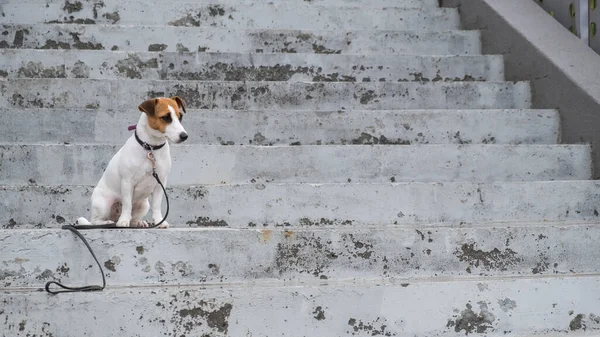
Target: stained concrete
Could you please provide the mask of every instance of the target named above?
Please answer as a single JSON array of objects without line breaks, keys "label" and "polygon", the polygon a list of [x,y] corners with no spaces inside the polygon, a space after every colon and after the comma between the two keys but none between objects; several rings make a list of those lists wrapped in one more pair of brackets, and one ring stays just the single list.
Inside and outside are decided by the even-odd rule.
[{"label": "stained concrete", "polygon": [[[561,336],[576,333],[598,333],[597,313],[598,299],[581,289],[594,293],[600,292],[600,279],[596,276],[575,277],[483,279],[457,282],[450,280],[428,282],[417,279],[385,282],[366,280],[361,283],[323,281],[321,285],[310,285],[263,282],[238,285],[113,288],[101,293],[91,293],[51,296],[38,292],[4,292],[0,297],[5,309],[0,314],[0,322],[8,332],[68,336],[78,336],[99,331],[112,335],[127,334],[159,334],[227,336],[250,334],[254,336],[272,336],[276,334],[286,336],[359,336],[372,335],[395,336],[416,335],[439,336],[462,336],[468,335],[504,336],[505,332],[518,331],[524,335]],[[505,312],[506,306],[498,302],[507,298],[517,305],[512,309]],[[320,306],[324,319],[315,318]],[[31,317],[45,317],[39,321]],[[423,309],[415,311],[415,305]]]},{"label": "stained concrete", "polygon": [[[191,136],[184,144],[243,145],[300,145],[401,144],[556,144],[559,140],[559,120],[557,110],[503,110],[487,109],[457,110],[349,110],[345,111],[259,110],[244,111],[211,109],[199,110],[188,109],[184,124]],[[131,134],[125,127],[137,122],[139,114],[133,103],[131,108],[115,110],[91,109],[0,108],[0,115],[8,116],[0,126],[0,142],[60,144],[65,143],[104,143],[122,145]],[[35,132],[13,132],[21,127]]]},{"label": "stained concrete", "polygon": [[[482,276],[493,277],[587,274],[600,272],[600,264],[595,255],[595,244],[600,238],[600,227],[593,225],[540,223],[500,224],[492,226],[485,224],[464,227],[417,226],[358,228],[342,228],[232,229],[220,227],[196,229],[148,230],[100,230],[83,232],[106,271],[107,281],[111,287],[126,286],[196,284],[200,285],[271,281],[318,282],[371,278],[404,280],[451,277],[459,277],[465,280],[479,280]],[[11,230],[0,231],[0,239],[6,251],[0,259],[0,288],[42,288],[47,281],[54,280],[69,284],[96,282],[99,272],[87,250],[69,231],[36,229],[19,231]],[[505,312],[515,308],[512,302],[504,300]]]},{"label": "stained concrete", "polygon": [[502,57],[477,55],[449,56],[365,55],[317,54],[206,53],[192,52],[137,52],[64,50],[2,49],[0,53],[6,60],[0,66],[0,74],[6,78],[71,78],[116,79],[192,80],[261,81],[303,81],[326,82],[405,82],[410,81],[425,82],[492,81],[504,81]]},{"label": "stained concrete", "polygon": [[72,24],[62,25],[14,25],[4,24],[0,37],[0,48],[61,49],[141,51],[171,51],[285,53],[351,54],[376,55],[386,54],[473,55],[482,54],[478,31],[375,31],[353,30],[344,31],[326,30],[233,30],[217,28],[191,29],[186,27],[166,26],[162,27],[149,26],[89,25]]},{"label": "stained concrete", "polygon": [[334,110],[361,109],[375,110],[388,109],[478,109],[486,108],[499,109],[530,109],[530,88],[528,82],[446,82],[358,83],[336,82],[319,83],[309,82],[281,82],[183,81],[156,81],[65,79],[10,79],[0,83],[0,104],[21,108],[57,108],[70,107],[98,109],[109,109],[128,108],[151,97],[170,96],[183,96],[188,107],[192,108],[245,110],[246,109],[297,109]]},{"label": "stained concrete", "polygon": [[232,4],[180,2],[175,7],[170,3],[155,3],[150,7],[146,1],[108,2],[86,2],[72,1],[72,7],[57,3],[53,3],[41,8],[39,3],[25,3],[12,2],[2,6],[3,23],[17,24],[56,23],[102,24],[196,27],[202,28],[209,27],[231,29],[301,29],[344,30],[348,29],[361,30],[451,30],[460,28],[459,18],[457,9],[439,8],[408,8],[404,7],[366,8],[359,5],[330,7],[311,4],[289,2],[282,4],[255,3],[247,5],[243,4]]},{"label": "stained concrete", "polygon": [[[496,182],[492,183],[453,182],[431,183],[309,184],[278,184],[256,179],[254,183],[235,185],[219,185],[171,187],[167,189],[171,203],[169,222],[176,226],[226,226],[234,228],[292,226],[352,226],[427,223],[467,224],[474,222],[570,221],[596,221],[599,215],[600,183],[593,181]],[[60,186],[40,186],[33,184],[0,187],[0,226],[4,228],[40,228],[72,223],[80,216],[89,217],[90,197],[93,186],[64,185]]]},{"label": "stained concrete", "polygon": [[[0,155],[5,184],[0,191],[0,331],[17,336],[169,335],[174,336],[484,336],[593,334],[599,331],[597,259],[600,183],[588,180],[550,180],[589,178],[589,146],[555,146],[561,137],[557,110],[532,110],[532,91],[528,82],[505,82],[502,56],[482,56],[481,32],[459,30],[455,9],[439,9],[434,0],[327,0],[260,2],[249,0],[150,3],[145,0],[49,0],[45,2],[7,0],[0,5],[4,21],[0,36],[3,64],[0,70],[1,142],[9,142]],[[46,280],[58,279],[74,285],[97,284],[99,276],[81,242],[59,227],[89,214],[91,188],[105,161],[130,133],[124,128],[138,119],[137,105],[149,96],[180,94],[190,108],[183,122],[193,133],[188,146],[173,148],[176,161],[169,186],[171,231],[85,231],[109,276],[107,292],[51,296],[37,291]],[[532,56],[524,61],[520,79],[541,81],[527,70],[547,66]],[[488,17],[491,29],[483,28],[485,52],[490,52],[485,37],[492,30],[507,33]],[[563,108],[574,101],[553,91],[555,105]],[[573,93],[565,78],[554,87]],[[521,24],[532,30],[538,21],[524,18]],[[590,102],[574,94],[578,109]],[[521,41],[508,34],[504,42]],[[474,6],[492,2],[470,1]]]},{"label": "stained concrete", "polygon": [[[177,145],[172,147],[171,152],[173,167],[168,177],[169,186],[197,184],[238,184],[259,181],[271,183],[340,183],[349,182],[362,183],[398,181],[447,182],[467,181],[472,182],[565,180],[586,180],[591,178],[590,147],[585,145],[448,145],[396,146],[390,141],[389,145],[359,146],[243,146]],[[0,185],[15,184],[64,185],[95,185],[102,175],[109,161],[122,145],[0,145]]]}]

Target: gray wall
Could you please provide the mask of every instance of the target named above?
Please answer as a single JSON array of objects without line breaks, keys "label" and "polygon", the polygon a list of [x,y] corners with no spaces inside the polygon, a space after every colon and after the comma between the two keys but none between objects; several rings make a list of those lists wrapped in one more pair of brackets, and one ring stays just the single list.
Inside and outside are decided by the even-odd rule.
[{"label": "gray wall", "polygon": [[440,5],[447,7],[459,7],[462,24],[465,29],[478,29],[482,31],[483,53],[488,54],[501,54],[505,56],[506,79],[509,81],[528,80],[532,82],[533,104],[535,108],[551,108],[559,110],[561,117],[561,142],[566,143],[579,143],[583,142],[592,144],[594,165],[594,177],[599,178],[600,172],[600,56],[593,51],[532,1],[517,0],[440,0]]}]

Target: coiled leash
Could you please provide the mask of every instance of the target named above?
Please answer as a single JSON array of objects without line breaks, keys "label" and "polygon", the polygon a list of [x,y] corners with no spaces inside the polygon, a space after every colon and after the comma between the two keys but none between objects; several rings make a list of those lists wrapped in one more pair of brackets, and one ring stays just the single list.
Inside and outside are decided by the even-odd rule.
[{"label": "coiled leash", "polygon": [[[77,287],[73,287],[67,286],[55,281],[50,281],[45,284],[45,289],[47,293],[54,294],[76,292],[82,292],[101,291],[105,289],[106,285],[105,273],[99,261],[85,237],[78,230],[101,229],[150,229],[158,227],[166,220],[169,213],[169,199],[165,188],[160,180],[156,171],[156,162],[153,151],[162,148],[166,143],[156,146],[150,145],[140,140],[136,131],[135,137],[139,144],[148,151],[147,157],[152,163],[152,175],[163,190],[166,202],[166,213],[161,221],[148,227],[119,227],[115,224],[97,225],[63,225],[61,229],[70,231],[77,235],[85,245],[94,259],[98,267],[99,267],[102,279],[102,285],[92,285]],[[55,285],[63,289],[61,290],[53,290],[49,288],[53,285]]]}]

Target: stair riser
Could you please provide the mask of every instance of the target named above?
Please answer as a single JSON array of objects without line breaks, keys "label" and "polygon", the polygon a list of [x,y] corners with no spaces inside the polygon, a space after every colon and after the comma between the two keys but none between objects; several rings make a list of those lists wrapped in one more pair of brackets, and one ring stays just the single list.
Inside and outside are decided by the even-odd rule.
[{"label": "stair riser", "polygon": [[600,293],[600,279],[590,277],[586,278],[544,279],[522,279],[502,281],[487,280],[459,282],[409,283],[402,285],[368,285],[360,286],[344,285],[291,287],[283,288],[277,286],[220,288],[162,288],[110,290],[100,293],[87,293],[53,296],[42,293],[9,293],[0,295],[0,300],[11,309],[0,313],[0,318],[9,333],[49,334],[60,336],[96,335],[98,331],[111,336],[131,335],[244,336],[346,336],[350,335],[427,336],[448,336],[463,337],[467,333],[483,333],[487,336],[504,336],[508,331],[522,335],[570,335],[583,332],[584,326],[587,333],[598,332],[600,328],[596,320],[600,301],[589,293]]},{"label": "stair riser", "polygon": [[142,81],[66,79],[15,79],[0,84],[1,93],[0,101],[4,106],[52,108],[100,108],[107,109],[124,108],[131,109],[150,97],[170,96],[175,95],[182,97],[188,108],[229,109],[243,110],[248,109],[296,109],[301,108],[305,110],[398,109],[469,109],[473,108],[524,109],[530,108],[531,93],[528,82],[511,83],[507,82],[421,83],[311,83],[289,82],[246,82]]},{"label": "stair riser", "polygon": [[[238,228],[265,226],[352,226],[443,222],[447,223],[499,221],[539,221],[570,220],[585,221],[598,219],[600,199],[600,184],[590,181],[476,184],[470,183],[453,183],[433,184],[419,183],[397,184],[330,184],[321,185],[301,184],[265,184],[258,180],[255,184],[194,186],[169,188],[170,210],[169,223],[187,226],[206,226],[217,225]],[[0,191],[0,199],[4,201],[0,206],[0,223],[3,228],[52,227],[65,223],[72,223],[80,216],[89,217],[91,186],[48,187],[36,186],[3,187]],[[539,199],[540,195],[544,196],[543,203]]]},{"label": "stair riser", "polygon": [[[386,111],[296,111],[292,110],[254,111],[208,110],[188,110],[184,122],[185,129],[192,135],[185,144],[278,145],[290,145],[298,142],[303,145],[340,144],[478,144],[482,143],[509,144],[554,144],[558,143],[559,127],[558,113],[552,110],[436,110]],[[137,110],[132,108],[117,111],[93,110],[0,109],[0,114],[7,117],[0,127],[0,142],[37,143],[105,143],[122,145],[130,135],[124,127],[137,122]]]},{"label": "stair riser", "polygon": [[150,5],[144,2],[110,3],[101,5],[97,2],[78,2],[73,1],[70,6],[63,3],[45,4],[41,3],[11,3],[2,6],[4,23],[15,24],[62,23],[138,25],[163,26],[161,25],[203,28],[248,29],[279,29],[370,30],[374,29],[389,30],[450,30],[460,28],[460,19],[457,10],[452,8],[411,9],[389,7],[384,9],[353,7],[327,7],[299,4],[270,5],[257,3],[250,5],[205,4],[192,2],[176,5],[166,2]]},{"label": "stair riser", "polygon": [[[595,247],[600,238],[600,228],[592,226],[546,227],[532,225],[523,227],[467,228],[376,229],[301,230],[252,230],[244,231],[222,230],[134,230],[130,231],[112,230],[103,231],[95,230],[83,232],[103,265],[110,286],[247,282],[271,280],[308,281],[371,278],[410,278],[449,277],[476,278],[480,276],[526,276],[600,272],[600,263],[596,257]],[[96,279],[97,269],[85,267],[94,264],[85,247],[70,231],[44,230],[23,231],[5,230],[0,232],[0,240],[3,244],[3,254],[0,258],[0,287],[16,288],[23,287],[42,288],[47,281],[56,280],[68,284],[75,284]]]},{"label": "stair riser", "polygon": [[[63,78],[126,79],[194,80],[261,81],[365,82],[446,81],[504,81],[503,59],[499,56],[469,56],[447,57],[409,56],[376,56],[304,54],[249,54],[177,53],[138,52],[134,53],[99,51],[23,50],[0,50],[0,56],[6,59],[0,67],[0,75],[9,78]],[[83,67],[86,71],[80,72]]]},{"label": "stair riser", "polygon": [[[322,146],[260,147],[181,145],[171,148],[173,165],[168,181],[170,186],[201,184],[230,184],[249,183],[256,180],[278,183],[342,183],[346,182],[365,183],[399,181],[445,182],[450,181],[532,181],[555,180],[591,180],[590,150],[589,146],[523,146],[481,145],[403,146]],[[0,159],[0,185],[35,183],[43,185],[95,185],[120,146],[100,145],[83,146],[41,145],[2,145],[0,150],[4,154]]]},{"label": "stair riser", "polygon": [[350,32],[328,31],[294,31],[206,29],[200,30],[181,27],[130,27],[86,25],[5,25],[0,40],[0,48],[57,49],[144,51],[173,51],[289,53],[348,54],[379,55],[384,54],[405,54],[452,55],[481,54],[480,35],[478,31],[446,31],[442,32],[426,31],[356,31]]}]

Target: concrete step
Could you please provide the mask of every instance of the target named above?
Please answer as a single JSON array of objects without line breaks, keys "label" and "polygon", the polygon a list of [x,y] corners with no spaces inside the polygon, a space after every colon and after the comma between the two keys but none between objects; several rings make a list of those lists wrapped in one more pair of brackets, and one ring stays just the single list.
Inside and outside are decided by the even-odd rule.
[{"label": "concrete step", "polygon": [[[549,221],[561,220],[578,221],[597,221],[600,201],[600,183],[596,181],[474,183],[468,182],[426,183],[346,184],[273,184],[259,180],[251,184],[168,187],[170,203],[169,223],[195,227],[214,226],[240,228],[263,226],[351,226],[429,223],[465,223],[494,221],[498,222]],[[3,228],[55,227],[64,223],[73,223],[80,216],[89,217],[90,197],[93,186],[21,186],[0,186],[0,223]]]},{"label": "concrete step", "polygon": [[[489,144],[556,144],[559,140],[559,118],[557,110],[422,110],[376,111],[360,110],[338,111],[260,110],[255,111],[211,110],[188,110],[184,122],[185,128],[192,135],[185,144],[260,145],[286,145],[295,144],[310,145],[333,144]],[[0,115],[7,117],[0,125],[0,142],[35,143],[105,143],[122,145],[130,135],[125,126],[138,122],[138,117],[133,108],[124,110],[52,109],[37,108],[25,109],[0,107]]]},{"label": "concrete step", "polygon": [[447,336],[458,337],[475,334],[497,337],[507,334],[523,336],[561,336],[596,333],[600,330],[597,313],[600,302],[597,296],[589,295],[600,292],[600,276],[592,275],[578,277],[490,278],[468,281],[453,279],[444,279],[431,282],[418,280],[386,281],[366,281],[361,284],[323,281],[323,285],[289,285],[282,283],[260,283],[255,285],[111,288],[103,292],[50,296],[41,292],[6,291],[0,294],[0,299],[8,309],[0,311],[0,321],[5,322],[6,331],[15,335],[22,333],[72,337],[86,335],[95,336],[102,330],[102,335],[119,336],[123,335],[226,336],[332,336]]},{"label": "concrete step", "polygon": [[400,7],[374,8],[364,8],[358,4],[352,7],[333,7],[290,2],[273,4],[261,3],[233,5],[198,3],[192,1],[186,2],[179,1],[175,7],[170,2],[159,2],[149,6],[148,1],[107,2],[103,6],[96,2],[73,2],[69,5],[64,3],[10,3],[2,6],[3,23],[18,24],[57,23],[102,24],[197,27],[212,27],[230,29],[319,29],[338,30],[359,29],[404,30],[450,30],[460,28],[460,19],[456,8],[404,8]]},{"label": "concrete step", "polygon": [[[481,182],[504,181],[583,180],[591,179],[591,153],[589,145],[440,145],[400,146],[386,145],[364,146],[327,145],[317,146],[281,146],[269,147],[257,146],[179,145],[171,149],[173,165],[168,181],[169,186],[201,184],[237,184],[261,181],[276,183],[338,183],[349,182],[364,183],[396,181],[442,182],[453,181],[477,181]],[[0,146],[2,154],[0,158],[0,185],[18,185],[32,183],[43,185],[96,185],[109,161],[122,145],[26,145],[6,144]]]},{"label": "concrete step", "polygon": [[121,80],[59,79],[10,79],[0,83],[0,102],[3,106],[61,108],[96,108],[111,109],[120,108],[137,109],[138,105],[149,97],[177,95],[183,98],[188,108],[231,109],[239,110],[254,109],[348,110],[361,109],[481,109],[487,108],[506,109],[529,109],[531,95],[529,82],[437,82],[419,83],[415,82],[397,83],[357,83],[335,82],[322,83],[306,82],[258,82],[206,81],[167,81]]},{"label": "concrete step", "polygon": [[[282,280],[297,282],[350,279],[354,280],[400,278],[408,281],[414,278],[460,277],[465,280],[485,276],[492,277],[587,274],[600,272],[600,264],[596,252],[597,243],[600,239],[600,226],[583,224],[561,225],[534,224],[528,223],[514,227],[501,225],[459,228],[442,227],[341,229],[333,230],[291,228],[287,230],[250,229],[246,230],[220,229],[128,230],[91,230],[83,232],[106,271],[108,284],[112,287],[134,285],[231,283]],[[47,281],[54,280],[68,284],[95,283],[98,278],[94,262],[87,249],[69,230],[0,230],[2,275],[0,287],[10,288],[42,288]]]},{"label": "concrete step", "polygon": [[57,78],[132,79],[189,80],[282,81],[334,81],[356,82],[453,81],[504,81],[503,57],[499,56],[467,56],[359,55],[291,54],[261,54],[177,52],[124,52],[75,50],[62,50],[2,49],[0,53],[0,58],[4,61],[0,65],[0,76],[10,78]]},{"label": "concrete step", "polygon": [[[360,0],[312,0],[308,1],[302,0],[204,0],[195,0],[193,3],[219,5],[234,5],[273,4],[289,4],[296,5],[301,4],[306,5],[329,6],[359,6],[369,8],[399,7],[406,8],[437,8],[439,4],[438,0],[372,0],[368,1]],[[35,0],[4,0],[3,4],[0,9],[4,6],[26,3],[31,6],[42,3],[46,6],[67,5],[63,0],[47,0],[43,1]],[[123,3],[116,0],[102,0],[103,5],[95,0],[79,0],[77,1],[70,1],[70,9],[76,11],[79,7],[78,2],[82,3],[81,7],[87,6],[91,3],[97,3],[97,10],[103,9],[106,6],[113,6],[117,3]],[[135,3],[136,6],[141,3],[157,5],[157,3],[144,0],[126,0],[126,4]],[[172,0],[175,4],[185,3],[189,3],[191,0]],[[40,8],[36,6],[34,9]]]},{"label": "concrete step", "polygon": [[480,35],[478,31],[399,31],[281,30],[235,30],[215,28],[199,29],[195,28],[166,26],[162,27],[140,26],[61,24],[16,25],[5,24],[0,35],[0,48],[61,49],[97,50],[150,51],[174,51],[283,53],[354,54],[380,55],[385,54],[401,54],[454,55],[481,54]]},{"label": "concrete step", "polygon": [[[83,232],[106,270],[109,286],[129,286],[133,285],[231,283],[283,280],[297,282],[308,282],[322,280],[350,280],[400,278],[408,281],[413,278],[459,277],[469,279],[485,276],[492,277],[587,274],[600,272],[600,263],[596,254],[596,244],[600,238],[600,226],[588,224],[542,224],[528,223],[517,226],[501,224],[460,228],[436,227],[397,227],[354,229],[311,229],[291,228],[286,230],[256,229],[191,229],[155,230],[91,230]],[[94,261],[83,244],[70,231],[53,229],[15,230],[0,230],[2,274],[1,287],[12,288],[42,288],[47,281],[54,280],[68,284],[95,283],[99,275],[88,265],[94,265]]]}]

